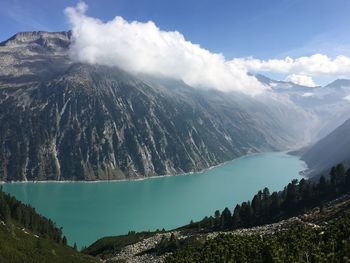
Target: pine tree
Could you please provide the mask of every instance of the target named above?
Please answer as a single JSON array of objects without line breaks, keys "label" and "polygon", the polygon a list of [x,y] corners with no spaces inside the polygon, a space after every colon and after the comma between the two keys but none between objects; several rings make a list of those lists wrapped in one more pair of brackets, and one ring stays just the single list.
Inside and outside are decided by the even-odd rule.
[{"label": "pine tree", "polygon": [[230,227],[231,223],[231,214],[230,210],[226,207],[223,211],[221,215],[221,227],[222,229],[226,229]]},{"label": "pine tree", "polygon": [[67,245],[67,241],[66,236],[63,236],[62,243],[62,244]]}]

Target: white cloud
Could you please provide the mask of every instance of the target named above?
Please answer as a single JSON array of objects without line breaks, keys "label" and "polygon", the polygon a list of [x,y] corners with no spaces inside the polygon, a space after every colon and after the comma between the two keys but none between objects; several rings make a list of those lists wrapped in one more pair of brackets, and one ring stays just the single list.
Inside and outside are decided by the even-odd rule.
[{"label": "white cloud", "polygon": [[269,89],[258,81],[255,77],[247,75],[247,72],[257,72],[261,73],[268,72],[285,74],[287,79],[298,84],[312,87],[316,85],[313,79],[317,77],[350,78],[350,58],[342,55],[332,58],[322,54],[315,54],[308,57],[261,60],[253,58],[235,58],[227,61],[221,53],[213,53],[185,39],[183,35],[176,31],[162,31],[151,21],[144,23],[135,21],[129,22],[118,16],[112,20],[105,22],[86,15],[87,6],[84,2],[80,2],[74,7],[66,7],[65,12],[72,26],[73,38],[73,43],[70,48],[70,55],[76,61],[114,66],[118,66],[126,70],[137,73],[156,74],[168,77],[180,79],[189,85],[196,87],[214,88],[224,91],[236,90],[249,94],[257,94]]},{"label": "white cloud", "polygon": [[314,96],[314,93],[308,92],[304,93],[303,92],[302,97],[310,97]]},{"label": "white cloud", "polygon": [[233,59],[231,62],[233,65],[250,70],[261,72],[271,72],[293,74],[319,76],[347,77],[350,77],[350,58],[342,55],[340,55],[332,59],[326,55],[320,54],[315,54],[308,57],[302,57],[294,59],[287,56],[285,59],[276,59],[262,60],[251,58],[241,58]]},{"label": "white cloud", "polygon": [[288,81],[290,81],[296,84],[305,86],[310,87],[315,87],[316,85],[311,76],[304,75],[300,74],[290,74],[292,75],[288,75],[285,80]]},{"label": "white cloud", "polygon": [[348,95],[343,98],[343,99],[349,101],[350,101],[350,95]]},{"label": "white cloud", "polygon": [[80,2],[74,7],[66,7],[65,12],[72,26],[73,38],[73,43],[70,48],[70,54],[73,59],[83,62],[117,66],[129,71],[140,73],[158,74],[179,79],[192,86],[214,88],[225,91],[230,90],[240,91],[249,94],[256,94],[268,89],[254,77],[247,75],[247,70],[241,67],[233,66],[227,62],[222,54],[212,53],[196,44],[186,40],[182,34],[176,31],[162,31],[152,22],[143,23],[135,21],[129,22],[120,17],[115,17],[112,21],[104,22],[86,15],[87,6],[84,2]]}]

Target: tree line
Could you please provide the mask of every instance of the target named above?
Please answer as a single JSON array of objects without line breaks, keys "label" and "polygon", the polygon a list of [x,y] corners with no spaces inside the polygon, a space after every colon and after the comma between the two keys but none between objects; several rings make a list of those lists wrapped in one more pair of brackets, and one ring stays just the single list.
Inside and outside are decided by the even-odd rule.
[{"label": "tree line", "polygon": [[62,228],[58,228],[55,223],[51,220],[44,217],[38,214],[34,208],[19,201],[14,197],[8,194],[3,191],[2,187],[0,187],[0,218],[5,224],[14,225],[18,225],[39,235],[42,237],[50,239],[58,243],[67,244],[67,240],[65,236],[62,237]]},{"label": "tree line", "polygon": [[226,207],[221,213],[219,210],[215,211],[214,216],[206,217],[198,222],[192,222],[183,228],[193,229],[197,229],[201,231],[230,230],[245,227],[250,227],[277,222],[285,218],[297,215],[313,207],[318,206],[322,209],[323,203],[350,192],[350,169],[346,170],[343,164],[339,164],[333,167],[330,171],[329,177],[321,176],[317,182],[305,179],[297,180],[292,180],[282,191],[270,193],[269,189],[265,188],[254,195],[252,200],[236,205],[232,211]]}]

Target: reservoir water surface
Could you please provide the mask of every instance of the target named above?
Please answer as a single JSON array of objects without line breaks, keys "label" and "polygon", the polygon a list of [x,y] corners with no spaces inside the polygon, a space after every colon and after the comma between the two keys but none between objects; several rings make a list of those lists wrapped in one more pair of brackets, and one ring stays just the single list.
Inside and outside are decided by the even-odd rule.
[{"label": "reservoir water surface", "polygon": [[9,183],[3,184],[3,189],[25,203],[29,203],[40,213],[56,222],[58,226],[62,226],[64,235],[68,238],[69,244],[76,242],[79,247],[91,244],[99,238],[105,236],[124,234],[131,230],[137,231],[161,229],[172,229],[188,223],[192,220],[198,220],[213,214],[215,210],[227,207],[232,210],[236,204],[250,199],[258,190],[268,187],[272,191],[280,190],[293,179],[300,179],[299,172],[307,167],[298,157],[279,152],[277,153],[265,153],[247,156],[233,160],[222,165],[203,172],[179,176],[171,176],[148,179],[147,180],[87,183],[80,182],[64,183]]}]

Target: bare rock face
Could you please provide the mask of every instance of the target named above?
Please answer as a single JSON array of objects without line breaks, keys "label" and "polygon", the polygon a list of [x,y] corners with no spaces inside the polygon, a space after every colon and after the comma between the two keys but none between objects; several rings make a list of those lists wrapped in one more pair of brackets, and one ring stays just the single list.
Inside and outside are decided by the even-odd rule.
[{"label": "bare rock face", "polygon": [[6,41],[0,43],[0,83],[5,84],[8,82],[12,83],[18,81],[26,81],[52,77],[66,69],[67,65],[71,63],[67,55],[67,51],[71,40],[71,32],[65,32],[49,33],[47,32],[23,32],[15,35]]},{"label": "bare rock face", "polygon": [[28,32],[17,34],[0,45],[0,180],[90,180],[136,178],[196,171],[227,161],[247,153],[279,148],[289,139],[282,136],[278,123],[272,132],[262,128],[264,120],[256,120],[228,96],[222,93],[196,90],[179,81],[165,80],[132,75],[118,68],[75,63],[69,59],[68,52],[71,37],[69,32],[50,33],[46,32]]}]

